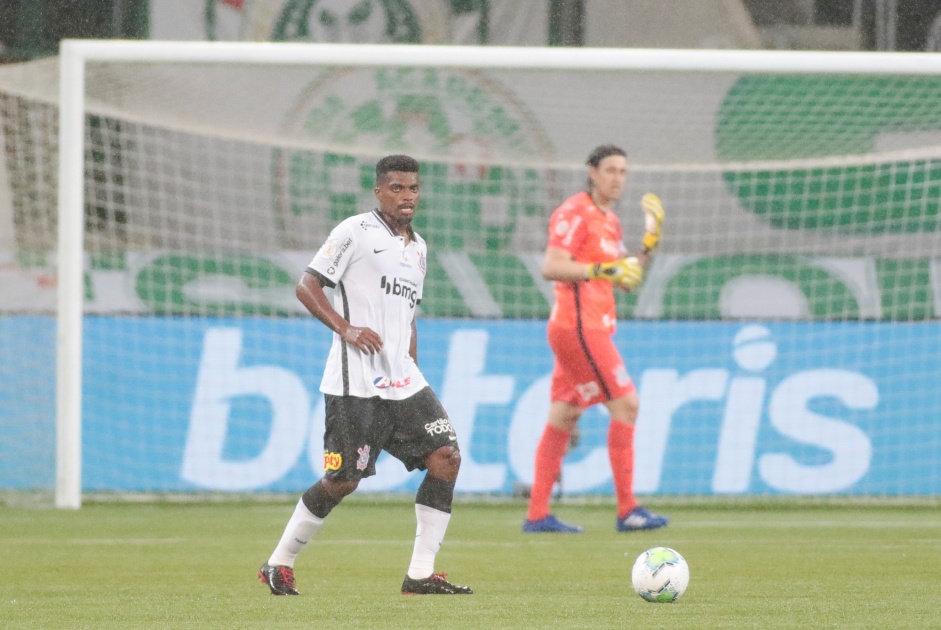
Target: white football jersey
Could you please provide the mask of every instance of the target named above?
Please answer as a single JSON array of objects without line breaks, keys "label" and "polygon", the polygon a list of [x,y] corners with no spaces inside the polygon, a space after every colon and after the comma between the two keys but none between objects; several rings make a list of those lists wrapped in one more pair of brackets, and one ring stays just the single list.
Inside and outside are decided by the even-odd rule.
[{"label": "white football jersey", "polygon": [[427,250],[424,240],[415,231],[407,246],[404,238],[393,231],[376,210],[347,218],[335,227],[308,266],[334,285],[333,307],[354,326],[371,328],[383,341],[383,351],[374,355],[365,354],[345,342],[335,332],[321,383],[321,391],[327,394],[400,400],[408,397],[425,387],[427,382],[409,353],[412,320],[422,296]]}]

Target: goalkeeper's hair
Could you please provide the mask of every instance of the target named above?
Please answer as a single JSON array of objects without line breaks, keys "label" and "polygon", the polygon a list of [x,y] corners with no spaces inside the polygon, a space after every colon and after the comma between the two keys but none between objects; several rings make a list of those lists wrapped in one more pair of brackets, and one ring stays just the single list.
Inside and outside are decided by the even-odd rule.
[{"label": "goalkeeper's hair", "polygon": [[419,173],[419,163],[413,158],[407,155],[397,154],[384,157],[379,160],[376,165],[376,178],[377,184],[387,173],[394,172]]},{"label": "goalkeeper's hair", "polygon": [[[592,168],[597,168],[604,159],[611,156],[621,156],[627,158],[626,152],[619,146],[611,144],[605,144],[596,147],[589,155],[586,161],[587,165]],[[586,188],[589,193],[592,193],[593,183],[589,176],[586,184]]]},{"label": "goalkeeper's hair", "polygon": [[613,155],[617,155],[627,158],[627,154],[621,147],[611,144],[605,144],[597,147],[591,152],[586,161],[587,165],[593,168],[597,168],[604,159]]}]

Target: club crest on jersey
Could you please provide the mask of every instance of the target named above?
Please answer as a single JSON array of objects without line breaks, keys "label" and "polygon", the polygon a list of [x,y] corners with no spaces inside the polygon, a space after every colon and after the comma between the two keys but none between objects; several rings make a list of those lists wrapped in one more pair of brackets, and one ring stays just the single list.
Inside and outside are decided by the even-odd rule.
[{"label": "club crest on jersey", "polygon": [[359,456],[356,463],[356,468],[359,470],[365,470],[368,464],[370,455],[371,447],[367,444],[357,450]]},{"label": "club crest on jersey", "polygon": [[418,262],[419,268],[423,275],[426,273],[426,267],[427,267],[425,254],[419,251],[418,258]]}]

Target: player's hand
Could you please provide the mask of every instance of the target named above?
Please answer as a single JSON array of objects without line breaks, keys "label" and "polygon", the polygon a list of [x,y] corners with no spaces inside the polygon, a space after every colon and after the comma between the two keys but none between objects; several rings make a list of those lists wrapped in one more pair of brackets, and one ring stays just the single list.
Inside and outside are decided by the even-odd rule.
[{"label": "player's hand", "polygon": [[381,339],[376,332],[367,327],[363,327],[347,326],[340,334],[343,341],[350,345],[354,346],[362,352],[369,354],[375,354],[381,351],[383,344]]},{"label": "player's hand", "polygon": [[653,253],[657,247],[661,236],[663,219],[665,214],[661,201],[657,195],[653,193],[646,193],[643,197],[641,201],[642,208],[645,214],[645,234],[643,238],[643,246],[647,253]]},{"label": "player's hand", "polygon": [[601,279],[608,280],[621,288],[628,289],[635,289],[641,284],[644,274],[644,269],[636,257],[627,257],[608,262],[598,263],[588,266],[588,280]]}]

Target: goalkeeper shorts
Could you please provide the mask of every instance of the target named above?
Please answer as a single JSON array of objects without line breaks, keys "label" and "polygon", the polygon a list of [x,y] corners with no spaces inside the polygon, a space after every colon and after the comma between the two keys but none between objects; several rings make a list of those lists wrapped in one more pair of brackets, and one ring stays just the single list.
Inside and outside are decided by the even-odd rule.
[{"label": "goalkeeper shorts", "polygon": [[548,340],[555,357],[555,362],[552,376],[550,400],[554,402],[564,402],[585,408],[600,403],[625,396],[635,389],[610,333],[604,330],[580,331],[576,328],[549,325]]}]

